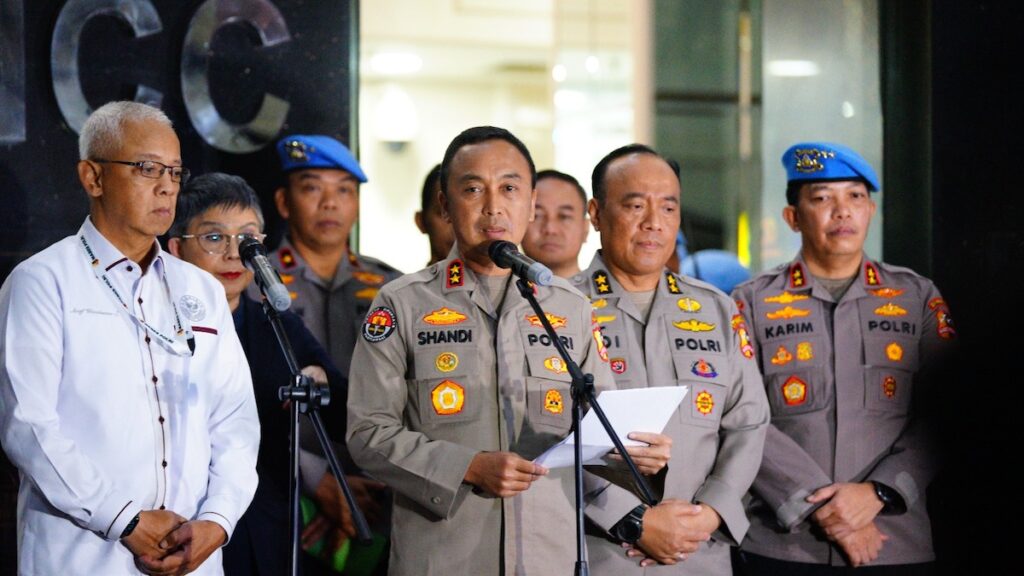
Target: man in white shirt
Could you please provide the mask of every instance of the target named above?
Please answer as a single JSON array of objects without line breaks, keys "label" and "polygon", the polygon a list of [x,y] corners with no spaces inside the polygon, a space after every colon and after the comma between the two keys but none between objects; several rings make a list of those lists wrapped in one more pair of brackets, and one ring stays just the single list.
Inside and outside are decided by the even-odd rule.
[{"label": "man in white shirt", "polygon": [[77,234],[60,241],[18,265],[0,289],[0,440],[21,475],[18,514],[19,573],[32,574],[222,573],[219,551],[251,500],[257,483],[255,468],[259,430],[249,371],[235,332],[222,287],[212,276],[162,251],[155,238],[172,224],[177,193],[189,172],[181,166],[179,142],[166,116],[156,108],[132,102],[114,102],[97,109],[84,124],[80,139],[79,178],[90,199],[90,213]]}]

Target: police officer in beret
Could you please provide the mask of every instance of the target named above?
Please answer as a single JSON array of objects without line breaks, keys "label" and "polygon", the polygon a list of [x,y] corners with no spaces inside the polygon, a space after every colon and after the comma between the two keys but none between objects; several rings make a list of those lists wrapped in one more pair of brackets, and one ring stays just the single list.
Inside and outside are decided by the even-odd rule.
[{"label": "police officer in beret", "polygon": [[[434,575],[571,574],[575,560],[573,468],[547,469],[531,461],[568,434],[571,422],[570,376],[537,317],[518,290],[508,270],[499,268],[488,258],[488,246],[497,239],[520,243],[534,211],[536,171],[528,150],[519,139],[504,129],[485,126],[462,131],[448,147],[441,167],[442,208],[455,233],[456,243],[446,259],[383,286],[365,320],[352,362],[347,443],[356,462],[391,486],[395,492],[390,567],[392,574]],[[598,390],[614,387],[606,352],[586,298],[557,276],[550,286],[536,286],[536,296],[572,357],[593,376]],[[668,449],[663,436],[651,435],[657,446],[630,448],[643,472],[655,473],[667,463]]]},{"label": "police officer in beret", "polygon": [[787,202],[782,215],[792,230],[802,235],[801,251],[793,261],[760,275],[737,288],[734,295],[749,326],[773,413],[763,461],[752,489],[751,526],[738,559],[743,574],[834,574],[849,566],[871,566],[874,574],[931,574],[934,556],[925,493],[935,469],[928,447],[920,406],[932,391],[923,368],[936,365],[956,338],[948,306],[932,282],[908,269],[874,261],[864,253],[863,246],[876,206],[870,194],[880,188],[875,172],[861,156],[845,146],[826,142],[801,142],[788,149],[781,158],[788,175]]},{"label": "police officer in beret", "polygon": [[[287,236],[270,258],[293,297],[292,310],[300,316],[307,327],[328,352],[341,373],[348,374],[352,353],[362,320],[381,286],[399,275],[397,270],[378,260],[355,253],[349,244],[350,233],[359,213],[359,188],[368,178],[347,147],[333,138],[323,135],[291,135],[281,139],[276,145],[285,179],[273,196],[277,209],[288,224]],[[326,515],[340,521],[348,512],[344,499],[323,458],[311,458],[305,451],[302,460],[304,483]],[[348,480],[371,524],[376,519],[386,523],[387,496],[382,484],[357,474],[342,444],[335,449],[349,474]],[[303,426],[303,449],[319,453],[319,448],[311,427]],[[258,298],[258,289],[252,286],[251,295]]]},{"label": "police officer in beret", "polygon": [[707,283],[674,274],[665,267],[680,223],[680,186],[677,173],[664,158],[648,146],[633,144],[612,151],[595,166],[592,182],[594,198],[589,203],[590,218],[601,237],[602,249],[595,255],[588,269],[572,278],[573,285],[590,296],[618,387],[687,386],[689,391],[664,431],[672,440],[673,462],[659,478],[664,498],[656,507],[645,506],[633,492],[611,483],[589,492],[587,514],[593,525],[588,541],[593,572],[599,575],[643,573],[649,565],[652,574],[730,574],[729,546],[741,541],[748,525],[742,500],[757,471],[769,415],[763,385],[733,300]]}]

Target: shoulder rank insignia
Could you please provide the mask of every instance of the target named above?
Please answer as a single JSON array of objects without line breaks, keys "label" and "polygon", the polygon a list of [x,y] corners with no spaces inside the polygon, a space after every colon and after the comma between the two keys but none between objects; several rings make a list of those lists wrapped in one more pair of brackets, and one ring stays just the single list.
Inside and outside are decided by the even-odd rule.
[{"label": "shoulder rank insignia", "polygon": [[771,359],[771,364],[779,366],[784,365],[789,363],[793,358],[792,354],[783,346],[780,345],[777,350],[775,354]]},{"label": "shoulder rank insignia", "polygon": [[785,404],[788,406],[795,406],[803,404],[806,400],[806,383],[796,376],[791,376],[782,384],[782,392]]},{"label": "shoulder rank insignia", "polygon": [[384,283],[385,279],[384,275],[374,273],[360,270],[361,271],[353,271],[352,276],[364,284],[378,286]]},{"label": "shoulder rank insignia", "polygon": [[290,248],[285,247],[278,250],[278,257],[283,269],[287,270],[296,267],[296,260]]},{"label": "shoulder rank insignia", "polygon": [[694,401],[697,411],[702,415],[708,415],[713,411],[714,405],[714,399],[712,394],[706,390],[701,390],[695,397]]},{"label": "shoulder rank insignia", "polygon": [[891,288],[887,287],[885,288],[880,288],[868,291],[874,296],[884,298],[894,298],[900,296],[906,291],[902,289]]},{"label": "shoulder rank insignia", "polygon": [[460,323],[466,320],[467,316],[455,310],[446,307],[442,307],[423,316],[423,321],[432,325],[451,325]]},{"label": "shoulder rank insignia", "polygon": [[777,295],[763,298],[763,302],[767,303],[788,304],[809,299],[809,296],[805,294],[793,294],[786,291]]},{"label": "shoulder rank insignia", "polygon": [[464,275],[463,264],[460,259],[455,259],[448,265],[447,272],[446,285],[449,289],[463,286],[464,282]]},{"label": "shoulder rank insignia", "polygon": [[547,412],[554,414],[561,414],[564,408],[563,399],[561,394],[558,390],[550,389],[545,393],[544,408]]},{"label": "shoulder rank insignia", "polygon": [[670,293],[675,294],[680,294],[681,291],[678,285],[677,280],[675,276],[671,271],[667,271],[666,276],[667,286]]},{"label": "shoulder rank insignia", "polygon": [[719,376],[712,364],[701,358],[691,364],[691,372],[695,375],[705,378],[713,378]]},{"label": "shoulder rank insignia", "polygon": [[865,261],[864,266],[864,280],[867,285],[874,286],[881,284],[881,279],[877,269],[874,264],[869,261]]},{"label": "shoulder rank insignia", "polygon": [[463,387],[454,381],[446,379],[432,389],[431,396],[432,404],[435,411],[438,415],[452,415],[457,414],[462,411],[465,400],[465,391]]},{"label": "shoulder rank insignia", "polygon": [[811,342],[800,342],[797,346],[797,357],[798,361],[809,361],[814,358],[813,349]]},{"label": "shoulder rank insignia", "polygon": [[595,300],[591,303],[593,309],[598,310],[607,307],[607,301],[604,297],[599,299]]},{"label": "shoulder rank insignia", "polygon": [[671,323],[677,328],[684,331],[697,332],[704,332],[714,330],[716,326],[715,324],[706,323],[695,319],[690,319]]},{"label": "shoulder rank insignia", "polygon": [[363,299],[372,300],[378,293],[379,289],[375,287],[367,287],[362,289],[354,293],[355,297],[359,299]]},{"label": "shoulder rank insignia", "polygon": [[731,327],[737,335],[740,341],[740,349],[743,356],[749,359],[754,357],[754,351],[750,340],[745,321],[742,315],[736,313],[731,320]]},{"label": "shoulder rank insignia", "polygon": [[603,270],[597,270],[592,276],[593,281],[595,288],[596,294],[609,294],[613,292],[608,279],[608,273]]},{"label": "shoulder rank insignia", "polygon": [[795,262],[790,265],[789,272],[789,283],[791,288],[801,288],[806,286],[806,279],[802,265],[798,262]]},{"label": "shoulder rank insignia", "polygon": [[778,311],[766,313],[766,318],[771,320],[780,319],[789,319],[797,317],[805,317],[810,314],[810,310],[795,308],[787,305],[786,307]]},{"label": "shoulder rank insignia", "polygon": [[891,302],[887,302],[886,304],[874,310],[874,314],[882,316],[903,316],[907,314],[907,311],[899,306]]},{"label": "shoulder rank insignia", "polygon": [[[545,313],[545,316],[553,328],[556,329],[567,326],[567,322],[566,318],[554,315],[550,313]],[[527,315],[525,318],[531,326],[544,327],[538,315]]]},{"label": "shoulder rank insignia", "polygon": [[696,300],[689,297],[682,297],[677,300],[677,305],[681,311],[694,313],[699,311],[703,306]]}]

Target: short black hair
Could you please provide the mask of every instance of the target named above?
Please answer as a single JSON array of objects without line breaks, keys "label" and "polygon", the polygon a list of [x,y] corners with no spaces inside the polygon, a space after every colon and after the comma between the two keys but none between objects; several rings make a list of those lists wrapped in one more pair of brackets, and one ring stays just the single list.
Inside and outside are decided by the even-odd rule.
[{"label": "short black hair", "polygon": [[255,211],[262,231],[264,224],[264,220],[258,197],[254,191],[242,177],[223,173],[213,172],[194,177],[187,182],[178,194],[174,221],[167,235],[171,238],[180,237],[185,233],[192,220],[213,207],[251,209]]},{"label": "short black hair", "polygon": [[537,182],[549,178],[559,180],[571,185],[575,188],[579,195],[583,204],[584,212],[586,212],[587,198],[586,193],[584,189],[577,179],[570,175],[553,169],[540,170],[537,174]]},{"label": "short black hair", "polygon": [[605,182],[606,174],[609,167],[615,160],[633,154],[643,154],[652,155],[664,161],[678,178],[680,173],[678,163],[667,159],[649,146],[637,143],[633,143],[613,150],[600,160],[593,170],[592,177],[592,190],[593,196],[600,206],[603,206],[607,193]]},{"label": "short black hair", "polygon": [[504,128],[489,126],[477,126],[465,130],[455,137],[447,148],[441,164],[440,175],[441,191],[447,195],[447,184],[450,174],[450,167],[455,155],[463,147],[492,140],[502,140],[514,146],[524,157],[529,165],[531,178],[531,187],[536,187],[537,174],[534,162],[525,144],[510,132]]},{"label": "short black hair", "polygon": [[437,200],[437,196],[432,192],[440,179],[441,165],[437,164],[427,173],[423,186],[421,196],[421,210],[424,214],[428,212],[429,207],[433,205]]}]

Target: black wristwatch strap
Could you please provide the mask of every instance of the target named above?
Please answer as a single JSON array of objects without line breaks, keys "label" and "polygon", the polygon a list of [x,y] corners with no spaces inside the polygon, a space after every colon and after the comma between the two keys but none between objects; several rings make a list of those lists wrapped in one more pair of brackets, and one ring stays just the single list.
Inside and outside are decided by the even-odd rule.
[{"label": "black wristwatch strap", "polygon": [[122,539],[127,537],[134,531],[140,520],[141,511],[135,515],[130,521],[122,532],[120,536]]},{"label": "black wristwatch strap", "polygon": [[647,509],[646,505],[641,504],[637,506],[611,528],[610,533],[619,540],[632,544],[636,543],[642,535],[643,527],[643,515]]},{"label": "black wristwatch strap", "polygon": [[898,492],[886,485],[876,481],[871,481],[876,495],[883,505],[883,510],[879,513],[882,515],[899,515],[905,513],[907,509],[905,502]]}]

